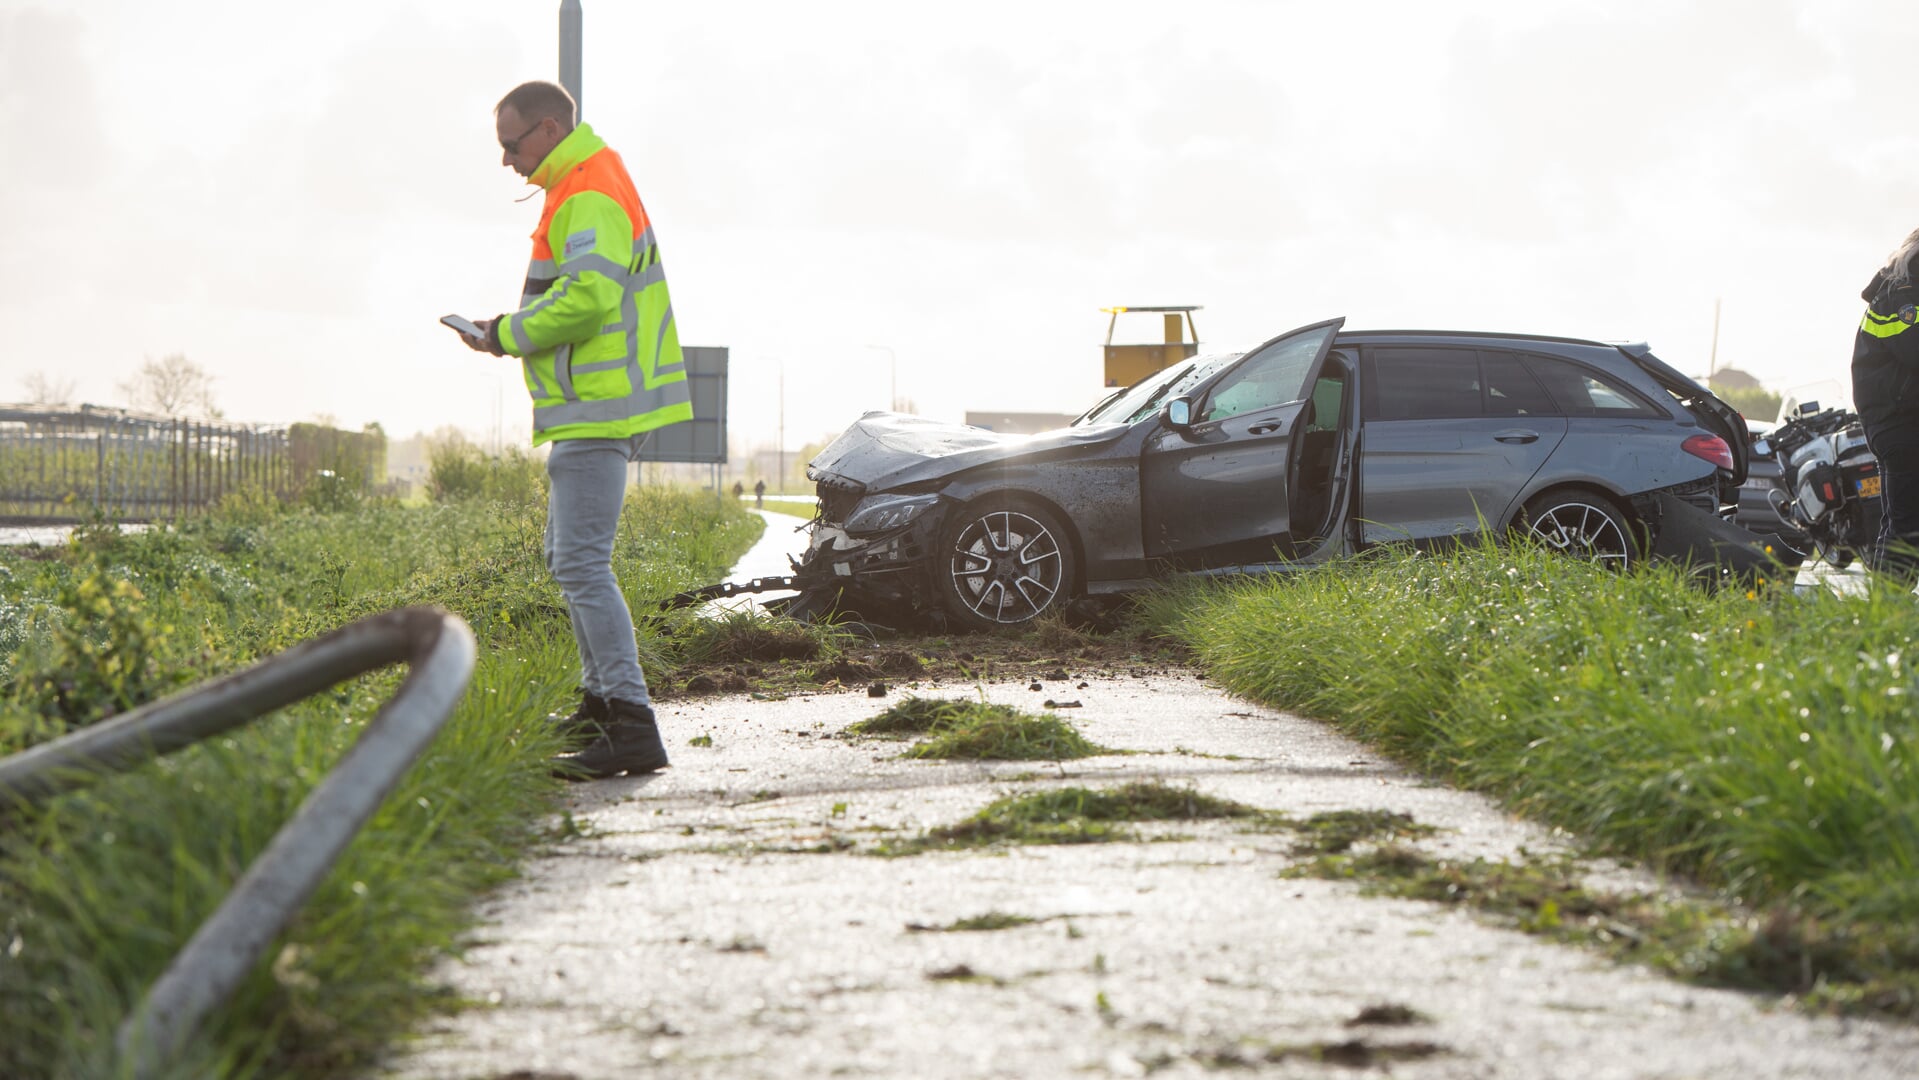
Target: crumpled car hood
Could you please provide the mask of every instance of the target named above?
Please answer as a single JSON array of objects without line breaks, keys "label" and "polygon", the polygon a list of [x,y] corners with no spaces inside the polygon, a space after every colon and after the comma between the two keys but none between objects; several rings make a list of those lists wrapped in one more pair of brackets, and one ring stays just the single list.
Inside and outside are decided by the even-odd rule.
[{"label": "crumpled car hood", "polygon": [[979,465],[1063,449],[1100,445],[1118,438],[1127,430],[1125,425],[1092,425],[1027,435],[1001,434],[977,427],[884,411],[873,411],[865,414],[808,463],[808,476],[816,481],[827,475],[861,484],[868,493],[940,479]]}]

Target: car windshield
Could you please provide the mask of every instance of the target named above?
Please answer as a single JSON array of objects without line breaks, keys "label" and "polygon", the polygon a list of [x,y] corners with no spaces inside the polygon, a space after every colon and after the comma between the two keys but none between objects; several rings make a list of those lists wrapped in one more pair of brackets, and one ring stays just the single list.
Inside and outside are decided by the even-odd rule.
[{"label": "car windshield", "polygon": [[1179,363],[1152,374],[1130,387],[1110,395],[1073,422],[1074,427],[1097,424],[1132,423],[1152,413],[1164,400],[1181,395],[1243,354],[1231,353],[1192,359]]}]

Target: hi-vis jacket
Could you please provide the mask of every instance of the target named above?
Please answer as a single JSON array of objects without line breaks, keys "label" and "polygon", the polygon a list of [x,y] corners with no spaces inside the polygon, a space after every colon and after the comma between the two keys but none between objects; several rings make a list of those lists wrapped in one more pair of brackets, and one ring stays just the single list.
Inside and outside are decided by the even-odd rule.
[{"label": "hi-vis jacket", "polygon": [[583,122],[562,140],[529,178],[547,193],[518,312],[500,317],[494,327],[503,352],[522,358],[526,385],[534,403],[534,446],[558,439],[626,437],[693,418],[689,389],[658,246],[647,215],[619,156]]},{"label": "hi-vis jacket", "polygon": [[1868,306],[1855,339],[1855,350],[1851,366],[1855,409],[1863,420],[1870,440],[1874,432],[1898,425],[1909,427],[1919,423],[1919,330],[1913,329],[1919,317],[1919,282],[1911,280],[1897,285],[1887,281],[1882,269],[1861,292]]}]

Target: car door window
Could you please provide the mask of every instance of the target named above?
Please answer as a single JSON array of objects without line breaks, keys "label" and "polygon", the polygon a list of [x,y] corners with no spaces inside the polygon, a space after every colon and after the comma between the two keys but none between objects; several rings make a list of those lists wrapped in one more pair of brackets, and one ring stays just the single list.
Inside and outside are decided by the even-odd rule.
[{"label": "car door window", "polygon": [[1481,352],[1480,356],[1485,387],[1484,414],[1491,416],[1535,416],[1556,414],[1554,403],[1517,357],[1507,353]]},{"label": "car door window", "polygon": [[1589,369],[1558,358],[1529,354],[1524,359],[1526,366],[1539,378],[1561,413],[1571,416],[1616,418],[1653,417],[1661,415],[1633,391]]},{"label": "car door window", "polygon": [[1369,350],[1368,360],[1371,370],[1368,418],[1390,420],[1471,417],[1481,414],[1481,378],[1476,350],[1438,347],[1384,347]]},{"label": "car door window", "polygon": [[1337,331],[1337,326],[1324,326],[1270,343],[1236,366],[1210,390],[1199,417],[1202,422],[1220,420],[1258,409],[1300,400],[1304,395],[1305,379],[1327,338]]}]

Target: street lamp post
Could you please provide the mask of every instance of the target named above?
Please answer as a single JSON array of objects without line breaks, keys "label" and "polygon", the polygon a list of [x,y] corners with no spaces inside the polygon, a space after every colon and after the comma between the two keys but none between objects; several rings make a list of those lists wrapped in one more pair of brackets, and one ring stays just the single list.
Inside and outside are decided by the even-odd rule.
[{"label": "street lamp post", "polygon": [[889,371],[890,379],[888,407],[890,411],[897,411],[898,407],[897,382],[897,357],[894,349],[890,346],[874,344],[866,344],[864,348],[886,351],[889,355]]},{"label": "street lamp post", "polygon": [[778,386],[779,406],[777,432],[778,466],[776,477],[779,492],[784,494],[785,470],[784,418],[784,377],[782,360],[779,365]]},{"label": "street lamp post", "polygon": [[478,374],[492,380],[486,384],[491,405],[491,432],[482,431],[481,446],[496,456],[503,451],[503,401],[505,390],[505,381],[500,370],[491,367],[479,369]]},{"label": "street lamp post", "polygon": [[559,76],[561,85],[573,96],[576,107],[576,122],[583,117],[582,95],[583,20],[580,0],[562,0],[559,12]]}]

